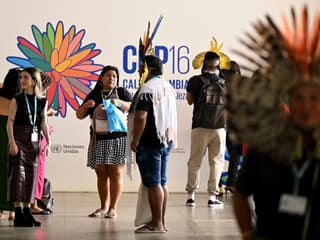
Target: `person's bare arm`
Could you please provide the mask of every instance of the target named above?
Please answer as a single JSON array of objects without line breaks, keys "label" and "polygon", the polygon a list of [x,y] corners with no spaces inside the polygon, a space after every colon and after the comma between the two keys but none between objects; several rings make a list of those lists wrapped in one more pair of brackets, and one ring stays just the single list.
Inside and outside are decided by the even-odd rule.
[{"label": "person's bare arm", "polygon": [[49,135],[48,125],[47,118],[47,101],[45,105],[45,106],[41,114],[42,118],[41,125],[41,129],[42,133],[46,140],[46,147],[45,145],[44,149],[46,155],[49,153],[51,142]]},{"label": "person's bare arm", "polygon": [[242,236],[242,240],[249,240],[252,238],[253,232],[253,228],[251,218],[251,211],[250,206],[248,200],[248,196],[243,193],[236,191],[234,195],[234,210],[237,220]]},{"label": "person's bare arm", "polygon": [[194,104],[193,103],[193,97],[191,93],[187,91],[186,94],[187,103],[190,105]]},{"label": "person's bare arm", "polygon": [[144,111],[138,110],[135,112],[134,121],[134,127],[133,134],[134,132],[133,140],[131,144],[131,150],[135,152],[136,152],[137,148],[139,144],[140,139],[142,135],[146,125],[147,117],[148,112]]},{"label": "person's bare arm", "polygon": [[91,99],[90,99],[79,107],[76,112],[76,117],[79,119],[85,119],[83,118],[87,117],[88,113],[88,109],[94,107],[95,105],[95,101]]}]

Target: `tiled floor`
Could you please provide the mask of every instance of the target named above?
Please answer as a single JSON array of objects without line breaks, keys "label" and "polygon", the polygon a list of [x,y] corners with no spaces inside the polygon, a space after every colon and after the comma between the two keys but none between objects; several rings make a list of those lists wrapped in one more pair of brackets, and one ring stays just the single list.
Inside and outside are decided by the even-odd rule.
[{"label": "tiled floor", "polygon": [[42,222],[41,228],[14,228],[11,223],[5,219],[0,220],[0,239],[11,240],[83,240],[143,240],[190,240],[188,239],[205,240],[209,239],[218,240],[231,240],[240,239],[238,229],[233,215],[231,206],[232,196],[228,195],[223,198],[224,204],[224,208],[216,209],[207,207],[207,194],[198,194],[196,197],[197,206],[193,208],[184,206],[185,198],[185,194],[171,194],[166,218],[169,231],[164,234],[135,234],[133,225],[137,195],[136,193],[126,193],[122,195],[118,211],[118,215],[116,219],[96,219],[88,218],[87,215],[98,207],[98,199],[96,193],[55,193],[55,210],[53,214],[49,216],[39,216],[36,218]]}]

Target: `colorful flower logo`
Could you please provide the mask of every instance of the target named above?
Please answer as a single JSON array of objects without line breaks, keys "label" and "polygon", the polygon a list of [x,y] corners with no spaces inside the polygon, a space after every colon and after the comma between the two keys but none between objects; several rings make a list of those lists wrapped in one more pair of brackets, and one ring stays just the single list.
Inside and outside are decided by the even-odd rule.
[{"label": "colorful flower logo", "polygon": [[64,26],[62,21],[58,21],[55,30],[51,23],[47,23],[46,31],[42,33],[37,26],[32,25],[31,29],[35,40],[36,46],[23,37],[19,36],[17,45],[20,50],[27,58],[11,56],[7,57],[7,61],[21,67],[36,67],[50,76],[53,81],[47,93],[48,105],[57,111],[62,117],[66,117],[67,107],[66,109],[67,102],[75,111],[79,106],[79,99],[83,100],[90,91],[92,83],[98,80],[98,76],[97,72],[103,68],[103,65],[95,64],[92,59],[101,53],[101,50],[95,48],[96,44],[94,43],[82,46],[82,41],[85,35],[85,30],[83,29],[77,32],[74,25],[70,27],[68,31],[64,34]]}]

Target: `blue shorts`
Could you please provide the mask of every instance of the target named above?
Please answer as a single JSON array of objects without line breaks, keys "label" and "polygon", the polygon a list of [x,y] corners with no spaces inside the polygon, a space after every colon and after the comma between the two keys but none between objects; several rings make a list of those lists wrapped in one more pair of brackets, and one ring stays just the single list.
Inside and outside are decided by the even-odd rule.
[{"label": "blue shorts", "polygon": [[166,185],[167,181],[167,164],[170,152],[174,143],[170,142],[167,147],[153,148],[146,146],[139,146],[138,150],[136,154],[136,159],[140,172],[143,184],[147,187],[149,187],[161,184],[162,186]]}]

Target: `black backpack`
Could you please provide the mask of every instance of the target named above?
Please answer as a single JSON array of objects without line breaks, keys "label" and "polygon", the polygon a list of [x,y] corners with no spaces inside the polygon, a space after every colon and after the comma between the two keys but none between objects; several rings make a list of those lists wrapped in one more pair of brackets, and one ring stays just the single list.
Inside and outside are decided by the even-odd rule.
[{"label": "black backpack", "polygon": [[214,79],[209,79],[201,75],[199,78],[203,83],[197,103],[197,109],[194,120],[197,125],[204,128],[215,129],[224,128],[226,124],[225,112],[224,111],[225,80],[218,77]]}]

